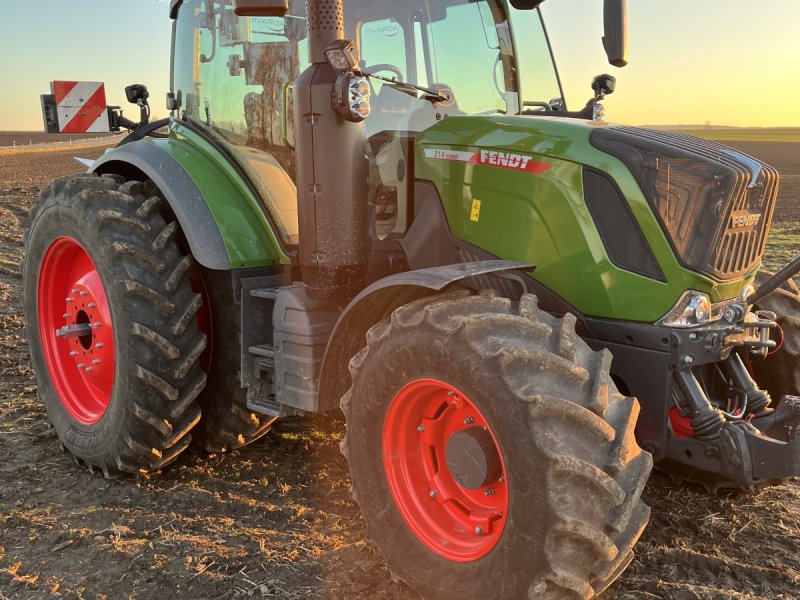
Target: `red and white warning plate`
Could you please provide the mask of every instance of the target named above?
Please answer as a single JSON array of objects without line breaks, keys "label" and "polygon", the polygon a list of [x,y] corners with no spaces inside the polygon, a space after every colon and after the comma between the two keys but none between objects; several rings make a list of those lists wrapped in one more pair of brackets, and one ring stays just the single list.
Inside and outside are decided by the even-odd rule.
[{"label": "red and white warning plate", "polygon": [[55,98],[59,128],[62,133],[109,132],[109,124],[104,84],[99,82],[53,81],[51,85],[51,91]]}]

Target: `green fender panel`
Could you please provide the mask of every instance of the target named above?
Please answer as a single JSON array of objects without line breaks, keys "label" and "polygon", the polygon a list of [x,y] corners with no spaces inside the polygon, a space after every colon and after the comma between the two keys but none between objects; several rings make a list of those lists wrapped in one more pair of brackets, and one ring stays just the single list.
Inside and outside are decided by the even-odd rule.
[{"label": "green fender panel", "polygon": [[170,137],[165,139],[149,139],[129,143],[111,150],[93,164],[91,171],[102,173],[126,173],[126,167],[132,166],[153,181],[166,197],[182,228],[194,257],[205,267],[220,270],[257,267],[291,263],[291,259],[277,238],[266,211],[256,195],[230,159],[204,138],[174,120],[170,125]]}]

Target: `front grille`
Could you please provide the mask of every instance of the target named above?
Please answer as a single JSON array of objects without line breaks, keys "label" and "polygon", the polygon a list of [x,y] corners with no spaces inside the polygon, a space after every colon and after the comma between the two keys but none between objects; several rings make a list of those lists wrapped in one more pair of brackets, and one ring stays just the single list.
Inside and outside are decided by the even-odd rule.
[{"label": "front grille", "polygon": [[773,168],[744,154],[721,144],[675,133],[622,126],[612,126],[593,131],[591,138],[593,145],[621,159],[634,173],[681,263],[686,267],[722,281],[739,278],[759,263],[763,252],[777,195],[779,176]]}]

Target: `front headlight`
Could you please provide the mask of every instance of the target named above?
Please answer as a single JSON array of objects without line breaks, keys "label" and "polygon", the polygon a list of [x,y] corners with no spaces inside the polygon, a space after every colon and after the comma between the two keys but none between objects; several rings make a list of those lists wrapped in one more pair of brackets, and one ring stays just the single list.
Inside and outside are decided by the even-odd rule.
[{"label": "front headlight", "polygon": [[704,293],[689,290],[685,292],[673,308],[660,320],[655,324],[671,327],[687,328],[711,322],[712,316],[712,305],[708,296]]}]

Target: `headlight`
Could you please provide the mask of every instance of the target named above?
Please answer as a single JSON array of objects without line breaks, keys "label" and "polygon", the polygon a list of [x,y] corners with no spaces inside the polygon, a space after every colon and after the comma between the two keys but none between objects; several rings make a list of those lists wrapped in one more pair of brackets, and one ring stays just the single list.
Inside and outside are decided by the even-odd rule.
[{"label": "headlight", "polygon": [[678,327],[685,328],[708,323],[711,321],[712,313],[712,306],[709,297],[704,293],[693,291],[687,291],[682,296],[670,312],[655,324],[671,327]]},{"label": "headlight", "polygon": [[367,118],[371,112],[370,100],[371,88],[366,78],[351,72],[343,72],[337,79],[335,93],[332,97],[333,107],[342,117],[352,122],[360,122]]}]

